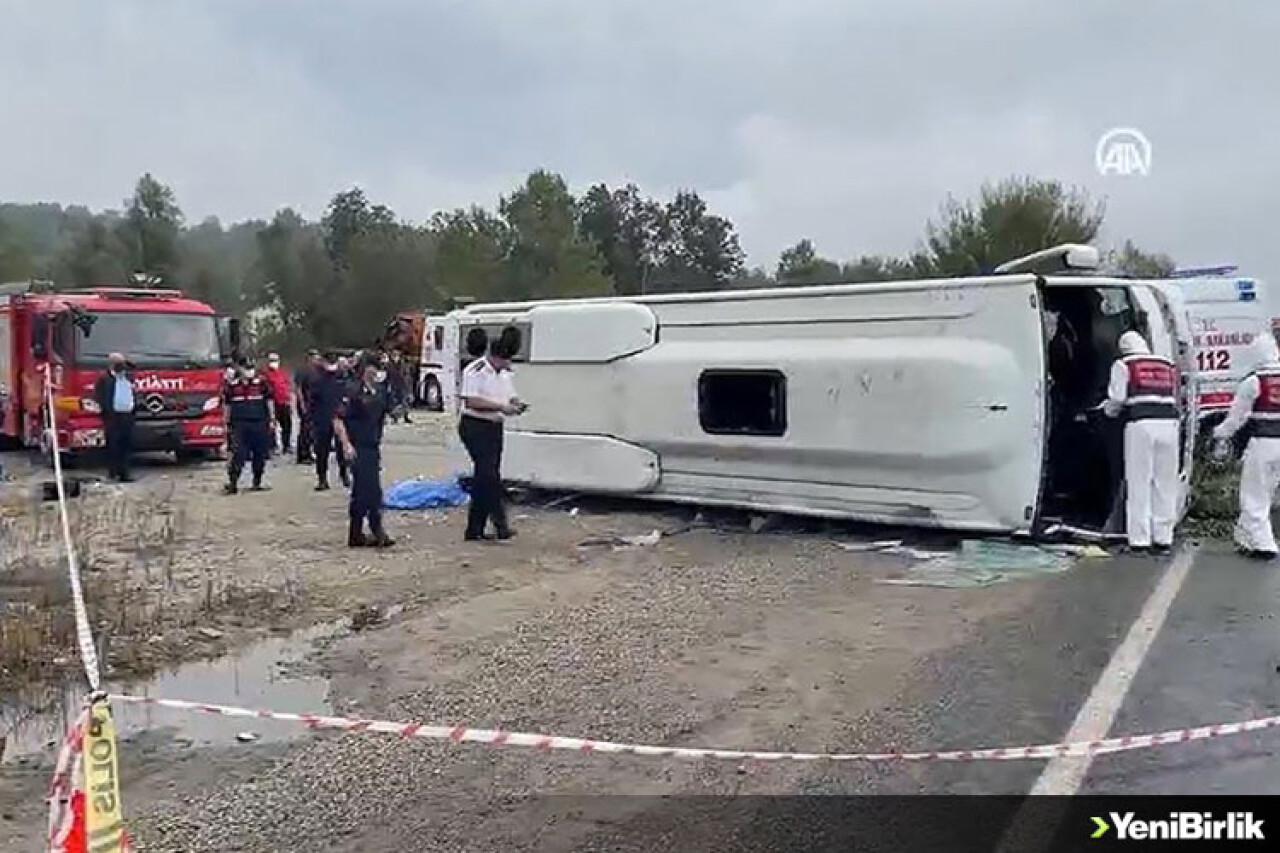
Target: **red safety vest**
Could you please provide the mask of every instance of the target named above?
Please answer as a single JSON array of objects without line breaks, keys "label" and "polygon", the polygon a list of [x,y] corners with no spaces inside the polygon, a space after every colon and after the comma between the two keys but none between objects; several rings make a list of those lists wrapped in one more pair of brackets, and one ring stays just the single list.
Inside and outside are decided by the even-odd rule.
[{"label": "red safety vest", "polygon": [[1126,419],[1130,421],[1157,419],[1178,419],[1177,395],[1178,375],[1176,366],[1170,359],[1150,354],[1137,354],[1125,357],[1123,361],[1128,372],[1128,383],[1125,404]]},{"label": "red safety vest", "polygon": [[1280,438],[1280,367],[1264,367],[1254,373],[1259,382],[1259,393],[1254,403],[1250,416],[1250,427],[1252,436],[1270,438]]},{"label": "red safety vest", "polygon": [[239,377],[229,382],[226,387],[225,396],[232,422],[265,421],[269,418],[267,402],[270,398],[269,386],[264,378],[256,375],[251,378]]}]

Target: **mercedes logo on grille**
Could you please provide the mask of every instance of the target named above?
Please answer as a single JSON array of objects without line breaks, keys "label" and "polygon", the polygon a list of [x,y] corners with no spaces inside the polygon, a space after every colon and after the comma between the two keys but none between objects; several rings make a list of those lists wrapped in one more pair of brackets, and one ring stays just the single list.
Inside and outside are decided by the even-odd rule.
[{"label": "mercedes logo on grille", "polygon": [[164,410],[165,404],[163,397],[158,394],[152,394],[147,397],[144,404],[147,410],[153,414],[158,414]]}]

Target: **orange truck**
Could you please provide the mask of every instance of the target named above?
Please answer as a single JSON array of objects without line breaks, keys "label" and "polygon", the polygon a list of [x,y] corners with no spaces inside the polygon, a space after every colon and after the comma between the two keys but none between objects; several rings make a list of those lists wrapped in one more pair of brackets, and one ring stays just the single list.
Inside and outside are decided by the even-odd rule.
[{"label": "orange truck", "polygon": [[438,392],[434,397],[428,394],[421,379],[422,375],[421,367],[424,339],[428,323],[427,314],[423,311],[405,311],[397,314],[386,326],[377,343],[378,347],[386,351],[399,351],[409,371],[409,386],[414,393],[413,405],[418,406],[425,405],[429,408],[436,409],[432,404],[433,400],[438,401]]}]

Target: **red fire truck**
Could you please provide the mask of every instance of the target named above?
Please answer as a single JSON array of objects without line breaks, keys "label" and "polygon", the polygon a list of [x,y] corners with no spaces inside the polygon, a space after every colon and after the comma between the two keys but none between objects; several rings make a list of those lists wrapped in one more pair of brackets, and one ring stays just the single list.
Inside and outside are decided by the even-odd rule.
[{"label": "red fire truck", "polygon": [[220,394],[224,364],[239,346],[238,322],[217,315],[210,306],[172,290],[109,288],[55,292],[47,282],[0,285],[0,442],[51,452],[44,376],[50,377],[60,449],[73,456],[104,446],[102,419],[92,391],[112,352],[120,352],[130,361],[136,401],[135,448],[140,451],[172,451],[180,457],[194,458],[222,451],[226,435]]}]

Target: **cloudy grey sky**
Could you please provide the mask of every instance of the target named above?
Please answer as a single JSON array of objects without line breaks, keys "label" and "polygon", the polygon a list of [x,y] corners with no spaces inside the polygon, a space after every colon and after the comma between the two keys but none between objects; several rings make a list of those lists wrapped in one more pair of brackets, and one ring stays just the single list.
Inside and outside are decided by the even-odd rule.
[{"label": "cloudy grey sky", "polygon": [[[780,248],[807,235],[829,256],[908,250],[947,193],[971,195],[982,181],[1016,173],[1063,178],[1108,198],[1108,235],[1169,252],[1183,263],[1240,262],[1256,275],[1280,278],[1280,240],[1272,234],[1280,174],[1279,5],[1273,0],[876,0],[75,0],[0,0],[0,199],[116,206],[146,169],[174,186],[190,219],[263,217],[288,204],[315,216],[334,192],[356,183],[407,218],[422,219],[438,209],[477,202],[489,205],[536,166],[560,171],[573,186],[632,180],[653,196],[692,186],[737,224],[752,263],[772,265]],[[1104,130],[1119,125],[1138,127],[1153,143],[1149,177],[1100,177],[1094,169],[1094,146]]]}]

